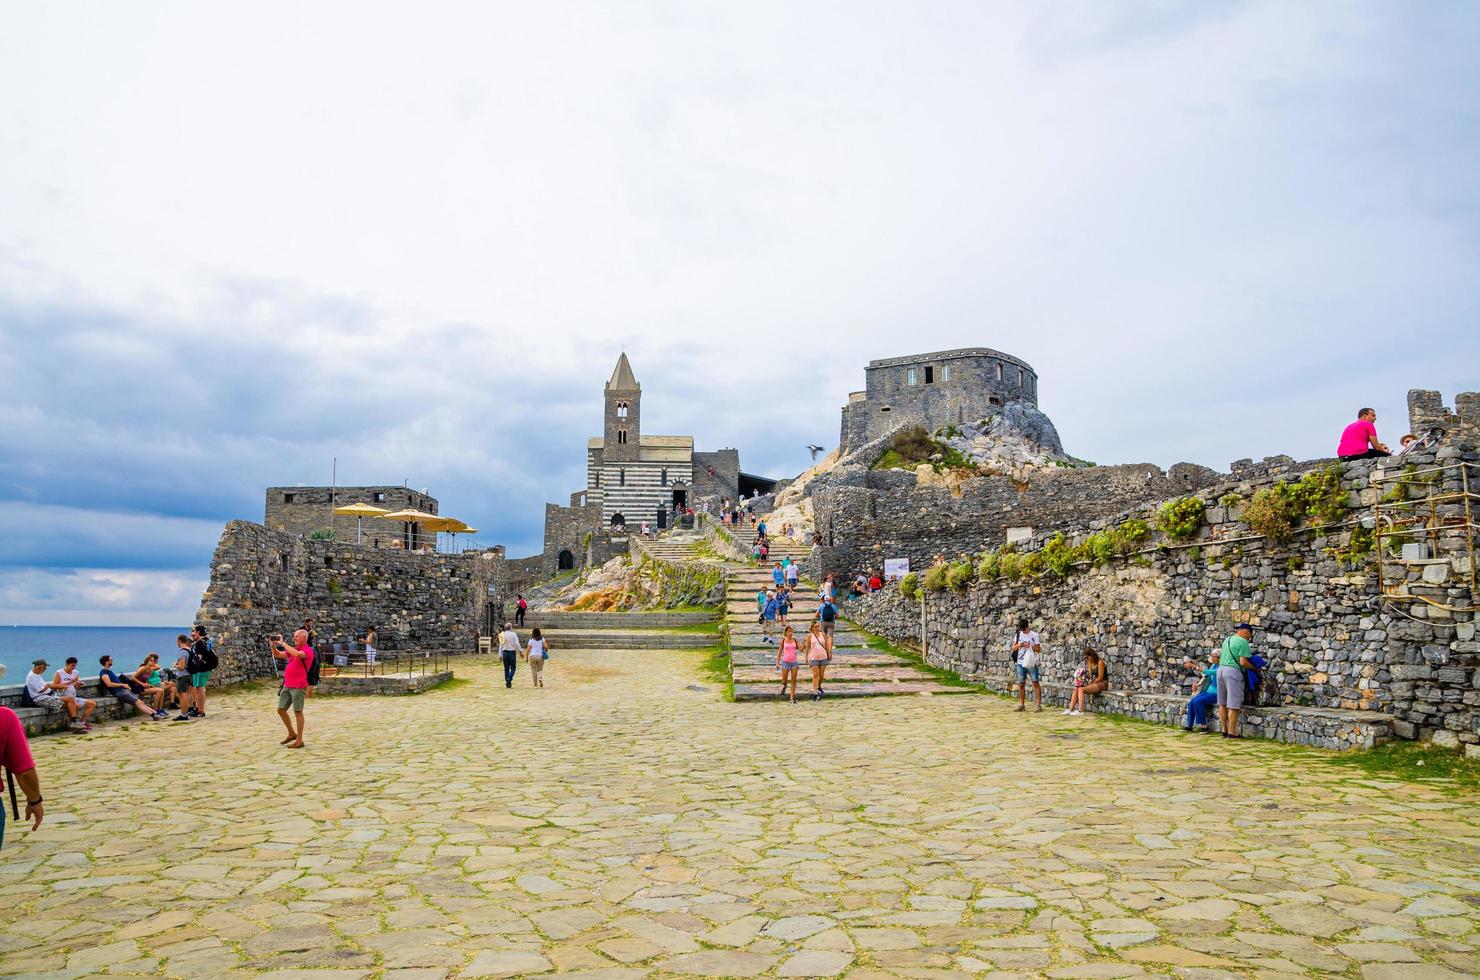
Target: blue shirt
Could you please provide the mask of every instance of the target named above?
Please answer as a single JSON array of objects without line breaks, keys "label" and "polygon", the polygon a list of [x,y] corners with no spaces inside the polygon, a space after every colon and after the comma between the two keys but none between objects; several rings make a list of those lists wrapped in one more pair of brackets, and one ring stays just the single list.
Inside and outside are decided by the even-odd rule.
[{"label": "blue shirt", "polygon": [[783,584],[784,574],[783,570],[779,567],[773,568],[772,573],[774,584],[778,586]]},{"label": "blue shirt", "polygon": [[774,598],[767,600],[763,610],[764,617],[769,620],[774,620],[777,615],[777,602]]}]

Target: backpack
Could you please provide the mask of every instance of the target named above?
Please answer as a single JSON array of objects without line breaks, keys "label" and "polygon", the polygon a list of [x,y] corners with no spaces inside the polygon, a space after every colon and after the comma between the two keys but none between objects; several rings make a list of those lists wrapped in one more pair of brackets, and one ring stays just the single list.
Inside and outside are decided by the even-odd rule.
[{"label": "backpack", "polygon": [[837,610],[831,601],[828,601],[819,608],[819,617],[822,622],[835,622],[836,618]]},{"label": "backpack", "polygon": [[203,672],[207,672],[214,671],[219,666],[219,661],[214,649],[214,641],[206,637],[204,651],[199,657],[201,667]]},{"label": "backpack", "polygon": [[320,670],[321,658],[316,650],[313,655],[307,671],[307,681],[310,687],[318,685],[320,678]]}]

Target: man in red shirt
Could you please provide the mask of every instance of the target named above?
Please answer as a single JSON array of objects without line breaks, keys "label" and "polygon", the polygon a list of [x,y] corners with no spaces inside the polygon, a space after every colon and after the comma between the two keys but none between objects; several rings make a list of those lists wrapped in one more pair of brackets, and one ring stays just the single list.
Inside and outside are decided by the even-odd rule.
[{"label": "man in red shirt", "polygon": [[1368,406],[1360,410],[1356,421],[1351,423],[1344,429],[1339,443],[1337,456],[1343,461],[1383,457],[1389,456],[1388,447],[1378,441],[1375,425],[1376,411]]},{"label": "man in red shirt", "polygon": [[[280,634],[270,638],[270,647],[276,659],[284,661],[283,683],[278,697],[278,713],[288,731],[288,736],[280,743],[291,748],[304,748],[304,701],[308,688],[308,673],[315,656],[313,647],[309,645],[309,632],[305,628],[295,631],[293,646],[284,643]],[[289,714],[290,706],[293,712],[291,720]]]}]

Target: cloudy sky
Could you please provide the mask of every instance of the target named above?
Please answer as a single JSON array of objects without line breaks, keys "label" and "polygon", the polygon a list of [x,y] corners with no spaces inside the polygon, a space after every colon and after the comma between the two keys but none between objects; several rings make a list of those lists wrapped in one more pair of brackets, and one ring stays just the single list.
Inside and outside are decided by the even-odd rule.
[{"label": "cloudy sky", "polygon": [[1385,437],[1400,435],[1407,388],[1480,388],[1480,4],[1399,2],[833,3],[3,3],[0,12],[0,623],[175,624],[192,616],[222,522],[260,516],[265,485],[327,482],[336,456],[340,483],[412,483],[519,555],[537,548],[545,499],[561,499],[582,480],[583,438],[599,431],[601,386],[624,347],[644,388],[644,428],[740,449],[746,470],[780,476],[804,467],[806,442],[836,443],[839,408],[870,358],[978,344],[1013,352],[1038,368],[1042,402],[1072,453],[1102,462],[1226,463],[1248,455],[1326,456],[1357,406],[1375,404]]}]

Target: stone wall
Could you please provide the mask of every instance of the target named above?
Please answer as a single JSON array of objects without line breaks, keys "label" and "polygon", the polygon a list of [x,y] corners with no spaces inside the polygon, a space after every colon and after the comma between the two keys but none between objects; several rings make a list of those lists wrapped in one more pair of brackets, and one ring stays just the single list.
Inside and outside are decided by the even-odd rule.
[{"label": "stone wall", "polygon": [[[331,514],[332,508],[357,503],[371,504],[391,512],[409,508],[433,514],[438,514],[438,500],[430,495],[401,486],[336,487],[268,487],[265,496],[264,525],[270,529],[303,537],[332,529],[335,541],[356,542],[357,520],[352,516]],[[359,522],[362,542],[388,547],[392,540],[399,538],[407,550],[435,541],[435,535],[430,533],[418,534],[414,527],[409,530],[404,522],[367,518]]]},{"label": "stone wall", "polygon": [[693,486],[688,505],[697,506],[698,502],[706,498],[727,499],[732,501],[738,498],[740,469],[737,449],[723,449],[712,452],[695,452],[693,464]]},{"label": "stone wall", "polygon": [[388,649],[474,651],[488,590],[500,560],[489,552],[469,552],[459,555],[423,555],[361,547],[341,541],[311,541],[246,521],[232,521],[224,530],[212,560],[210,584],[204,594],[197,619],[215,641],[220,664],[217,678],[225,684],[275,673],[265,645],[266,637],[277,631],[288,637],[306,616],[314,617],[321,642],[362,637],[369,625],[379,626],[380,645]]},{"label": "stone wall", "polygon": [[[1399,736],[1480,746],[1480,645],[1475,638],[1475,596],[1469,575],[1474,529],[1456,534],[1457,515],[1437,515],[1450,531],[1435,538],[1444,551],[1433,559],[1406,563],[1389,558],[1381,566],[1386,592],[1380,586],[1374,557],[1344,563],[1337,560],[1381,494],[1390,496],[1396,467],[1387,461],[1364,461],[1341,466],[1351,515],[1340,527],[1299,530],[1287,545],[1258,536],[1240,519],[1244,503],[1220,506],[1227,493],[1249,501],[1254,491],[1274,481],[1267,475],[1204,488],[1208,519],[1195,540],[1180,545],[1155,540],[1146,551],[1099,568],[1071,570],[1067,577],[973,583],[966,591],[930,592],[925,596],[925,641],[930,662],[1004,691],[1011,680],[1008,646],[1018,617],[1027,617],[1044,639],[1044,684],[1066,686],[1087,645],[1107,657],[1112,689],[1149,694],[1187,694],[1194,676],[1179,665],[1185,656],[1201,661],[1239,619],[1256,625],[1254,648],[1272,660],[1263,704],[1384,712]],[[920,640],[921,604],[891,587],[851,604],[849,617],[900,642]],[[1469,449],[1448,446],[1405,460],[1416,467],[1445,466],[1440,480],[1409,492],[1454,491],[1460,487],[1459,463],[1480,459]],[[1154,503],[1076,529],[1081,533],[1133,518],[1152,520]]]},{"label": "stone wall", "polygon": [[865,471],[846,482],[836,481],[812,494],[815,524],[824,541],[808,573],[836,572],[845,581],[861,570],[880,570],[885,558],[909,558],[912,569],[928,565],[938,554],[950,558],[1004,543],[1009,528],[1027,526],[1036,530],[1068,528],[1121,511],[1137,503],[1195,491],[1212,484],[1218,475],[1205,468],[1180,463],[1167,473],[1149,463],[1046,471],[1024,484],[1002,476],[978,476],[954,487],[918,485],[914,472],[897,470]]},{"label": "stone wall", "polygon": [[[1463,392],[1456,395],[1454,412],[1445,408],[1439,391],[1425,390],[1411,390],[1408,395],[1409,432],[1421,436],[1436,428],[1443,429],[1448,440],[1469,445],[1480,445],[1480,392]],[[1396,445],[1397,439],[1389,439],[1389,445]]]},{"label": "stone wall", "polygon": [[561,552],[568,552],[575,568],[585,567],[588,562],[588,547],[591,538],[602,530],[602,508],[600,503],[583,491],[571,495],[571,506],[546,503],[544,533],[543,570],[546,576],[553,575],[561,570]]}]

